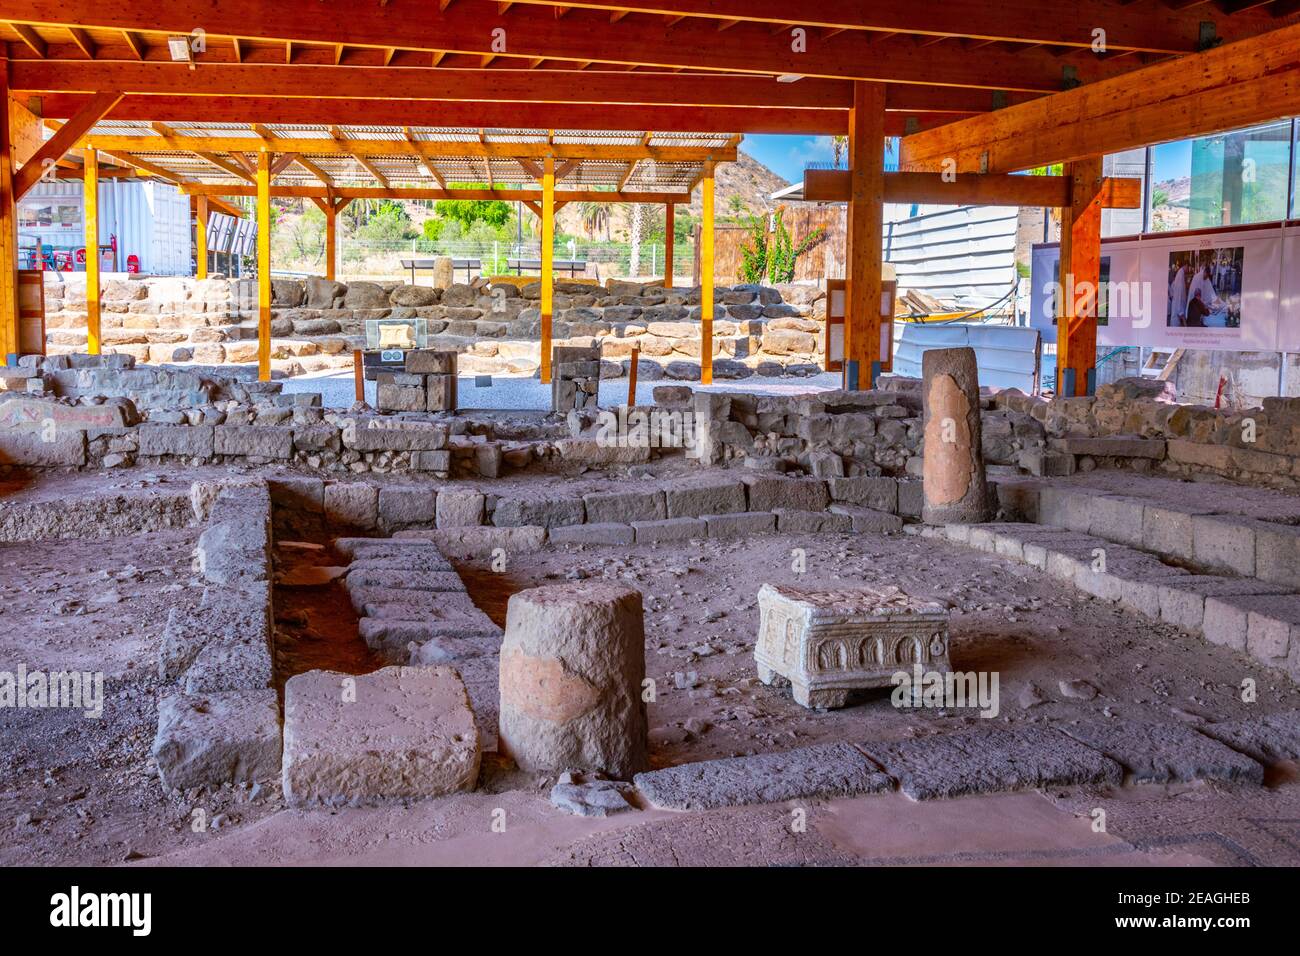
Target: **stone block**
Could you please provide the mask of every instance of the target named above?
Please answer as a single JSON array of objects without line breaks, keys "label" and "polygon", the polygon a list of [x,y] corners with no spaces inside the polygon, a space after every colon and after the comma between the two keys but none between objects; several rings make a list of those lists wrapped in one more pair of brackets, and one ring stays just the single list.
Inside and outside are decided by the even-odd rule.
[{"label": "stone block", "polygon": [[895,672],[919,664],[926,670],[948,671],[948,613],[942,606],[909,597],[897,588],[825,590],[763,584],[758,593],[760,624],[754,654],[759,679],[770,686],[779,676],[791,682],[796,703],[812,708],[844,707],[851,690],[891,686]]},{"label": "stone block", "polygon": [[445,475],[450,472],[451,462],[451,452],[447,450],[437,450],[431,451],[426,450],[412,452],[413,468],[419,471],[426,471],[438,473]]},{"label": "stone block", "polygon": [[889,791],[893,782],[856,748],[846,743],[834,743],[785,751],[691,763],[638,774],[633,782],[655,808],[675,810],[702,810],[720,807],[851,796]]},{"label": "stone block", "polygon": [[240,425],[219,425],[214,427],[214,454],[221,455],[286,460],[292,457],[293,445],[293,433],[291,428],[276,426]]},{"label": "stone block", "polygon": [[480,492],[470,489],[450,487],[443,487],[437,495],[436,510],[436,523],[438,528],[475,527],[483,524],[485,501],[485,496]]},{"label": "stone block", "polygon": [[1272,765],[1284,761],[1300,761],[1300,711],[1293,710],[1209,724],[1198,728],[1204,733],[1261,763]]},{"label": "stone block", "polygon": [[640,491],[590,493],[583,496],[587,521],[593,523],[627,523],[635,521],[653,521],[667,518],[664,492],[658,488]]},{"label": "stone block", "polygon": [[211,458],[214,452],[215,426],[175,425],[164,425],[142,424],[137,431],[139,446],[138,453],[143,456],[170,456],[206,459]]},{"label": "stone block", "polygon": [[1254,525],[1248,519],[1217,515],[1192,515],[1194,562],[1201,568],[1216,571],[1226,571],[1249,577],[1255,574],[1256,539]]},{"label": "stone block", "polygon": [[345,445],[360,452],[439,450],[447,448],[448,432],[446,426],[410,423],[405,427],[360,427],[344,432]]},{"label": "stone block", "polygon": [[778,532],[793,534],[826,533],[846,533],[853,530],[853,519],[849,515],[824,511],[803,511],[779,508],[773,512],[777,519]]},{"label": "stone block", "polygon": [[382,412],[425,411],[427,402],[425,387],[390,384],[379,382],[376,389],[376,408]]},{"label": "stone block", "polygon": [[1137,458],[1156,460],[1164,459],[1166,452],[1166,444],[1164,440],[1127,437],[1098,437],[1096,438],[1068,438],[1065,442],[1065,450],[1070,454],[1078,456]]},{"label": "stone block", "polygon": [[458,406],[457,375],[428,375],[425,381],[425,410],[432,412],[443,411],[455,411]]},{"label": "stone block", "polygon": [[657,521],[639,522],[632,522],[637,544],[646,544],[688,541],[694,538],[704,538],[707,534],[707,525],[702,519],[682,517]]},{"label": "stone block", "polygon": [[330,671],[312,671],[290,678],[285,687],[283,786],[286,802],[293,807],[365,806],[445,795],[475,788],[481,757],[478,733],[464,683],[451,667],[388,667],[358,677]]},{"label": "stone block", "polygon": [[1193,562],[1195,558],[1193,535],[1193,515],[1208,513],[1200,509],[1170,506],[1162,503],[1146,502],[1142,516],[1142,540],[1140,545],[1143,549],[1186,562]]},{"label": "stone block", "polygon": [[488,557],[499,548],[507,553],[522,553],[538,551],[545,545],[547,528],[534,525],[522,525],[507,527],[458,527],[440,528],[434,534],[433,540],[448,553],[468,557]]},{"label": "stone block", "polygon": [[415,590],[433,592],[465,592],[465,585],[455,570],[418,570],[407,568],[371,567],[363,561],[349,567],[346,576],[346,586],[351,590],[355,588],[376,588],[398,590]]},{"label": "stone block", "polygon": [[776,515],[772,512],[740,512],[714,515],[704,515],[701,519],[705,522],[708,538],[741,538],[757,534],[767,534],[774,533],[776,529]]},{"label": "stone block", "polygon": [[379,490],[377,502],[379,526],[389,530],[419,525],[431,525],[435,522],[436,490],[430,486],[408,485],[404,486],[384,486]]},{"label": "stone block", "polygon": [[771,511],[781,507],[809,511],[825,510],[830,502],[826,481],[815,478],[787,478],[762,475],[745,475],[742,479],[747,487],[748,511]]},{"label": "stone block", "polygon": [[848,530],[859,533],[888,534],[902,533],[903,527],[903,520],[897,515],[858,505],[835,503],[829,509],[832,514],[845,517],[849,524]]},{"label": "stone block", "polygon": [[267,484],[272,504],[278,509],[319,514],[323,513],[324,481],[318,478],[292,476],[268,477]]},{"label": "stone block", "polygon": [[635,530],[630,524],[610,522],[557,527],[550,530],[549,534],[551,543],[558,545],[629,545],[635,543]]},{"label": "stone block", "polygon": [[624,780],[647,767],[647,718],[641,685],[646,673],[641,592],[621,585],[585,582],[551,585],[515,593],[509,600],[505,635],[500,654],[499,748],[526,771],[596,770]]},{"label": "stone block", "polygon": [[924,499],[923,492],[923,482],[919,480],[900,480],[897,487],[899,504],[898,509],[898,515],[905,517],[920,518],[922,512]]},{"label": "stone block", "polygon": [[405,371],[412,374],[433,375],[457,375],[457,352],[431,349],[414,349],[406,352],[405,359]]},{"label": "stone block", "polygon": [[583,500],[579,498],[541,497],[502,497],[498,499],[492,520],[493,524],[499,527],[536,526],[547,528],[566,525],[580,524],[584,522],[585,512]]},{"label": "stone block", "polygon": [[378,490],[376,486],[362,482],[331,482],[325,485],[323,499],[325,517],[332,526],[339,528],[354,528],[369,530],[378,527]]},{"label": "stone block", "polygon": [[1281,593],[1284,588],[1249,578],[1225,577],[1206,575],[1189,575],[1156,582],[1159,617],[1168,623],[1194,634],[1202,634],[1205,617],[1206,602],[1208,598],[1274,593]]},{"label": "stone block", "polygon": [[1103,721],[1095,720],[1063,724],[1060,729],[1070,737],[1104,754],[1121,765],[1131,776],[1133,782],[1166,784],[1206,780],[1246,782],[1261,786],[1263,782],[1263,767],[1254,760],[1237,752],[1183,724],[1141,722],[1120,718]]},{"label": "stone block", "polygon": [[167,790],[222,786],[226,784],[250,784],[275,779],[281,768],[281,736],[278,699],[274,688],[188,696],[177,692],[164,693],[159,702],[159,721],[152,751],[163,785]]},{"label": "stone block", "polygon": [[1264,581],[1284,585],[1300,590],[1300,527],[1266,521],[1259,521],[1254,523],[1256,548],[1255,557],[1255,576]]},{"label": "stone block", "polygon": [[890,744],[864,744],[862,750],[900,783],[901,790],[914,800],[958,797],[963,795],[1063,786],[1121,785],[1124,771],[1116,761],[1048,726],[1016,729],[989,728],[953,734],[931,735]]},{"label": "stone block", "polygon": [[1091,496],[1086,500],[1089,513],[1088,527],[1080,530],[1093,536],[1132,547],[1141,548],[1143,541],[1143,520],[1144,502],[1140,499],[1115,496]]},{"label": "stone block", "polygon": [[898,513],[899,482],[893,477],[881,477],[859,476],[861,477],[833,478],[828,482],[829,494],[833,501],[865,506],[876,511]]},{"label": "stone block", "polygon": [[741,481],[721,478],[679,480],[664,487],[667,518],[696,517],[745,512],[747,507],[745,488]]},{"label": "stone block", "polygon": [[60,427],[48,434],[41,430],[18,429],[0,426],[0,465],[14,465],[40,467],[79,467],[86,463],[86,433],[80,430]]}]

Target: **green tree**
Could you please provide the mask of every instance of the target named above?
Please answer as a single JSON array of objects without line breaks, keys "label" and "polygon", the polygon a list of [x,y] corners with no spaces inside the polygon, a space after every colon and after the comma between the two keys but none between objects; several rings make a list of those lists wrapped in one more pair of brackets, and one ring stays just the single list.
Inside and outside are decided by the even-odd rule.
[{"label": "green tree", "polygon": [[[467,231],[475,222],[485,222],[494,227],[504,226],[509,220],[512,212],[510,204],[500,200],[471,200],[450,199],[436,201],[435,212],[440,218],[459,221]],[[483,189],[487,187],[483,184],[454,184],[451,188]]]},{"label": "green tree", "polygon": [[773,215],[772,241],[768,251],[768,275],[772,284],[784,283],[793,281],[798,258],[821,239],[825,231],[825,227],[817,227],[796,244],[784,223],[784,207],[778,207]]}]

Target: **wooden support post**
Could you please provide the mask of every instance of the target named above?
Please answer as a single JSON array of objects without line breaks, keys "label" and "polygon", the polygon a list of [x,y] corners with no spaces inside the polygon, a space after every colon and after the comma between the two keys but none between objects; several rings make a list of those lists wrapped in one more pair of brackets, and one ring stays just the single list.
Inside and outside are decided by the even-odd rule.
[{"label": "wooden support post", "polygon": [[674,238],[675,216],[675,204],[670,202],[665,205],[665,238],[664,261],[664,286],[667,290],[672,287],[674,279]]},{"label": "wooden support post", "polygon": [[91,355],[101,354],[101,327],[99,240],[98,204],[99,168],[96,149],[86,149],[84,153],[84,227],[87,328],[87,352]]},{"label": "wooden support post", "polygon": [[337,237],[336,228],[337,214],[339,207],[331,196],[322,206],[326,219],[325,279],[333,281],[336,277],[337,247]]},{"label": "wooden support post", "polygon": [[713,160],[705,160],[702,184],[702,226],[700,251],[701,339],[701,384],[712,384],[713,379],[712,358],[712,348],[714,304],[714,167]]},{"label": "wooden support post", "polygon": [[210,210],[208,197],[199,195],[196,199],[196,224],[195,235],[196,279],[206,279],[208,274],[207,228]]},{"label": "wooden support post", "polygon": [[880,370],[881,355],[880,330],[884,172],[883,167],[885,125],[885,88],[883,84],[858,81],[854,85],[854,101],[849,120],[849,141],[850,193],[848,211],[846,313],[844,335],[844,388],[873,387]]},{"label": "wooden support post", "polygon": [[364,403],[365,399],[364,372],[362,350],[353,350],[354,372],[354,391],[355,401],[359,403]]},{"label": "wooden support post", "polygon": [[544,158],[542,183],[543,191],[541,225],[541,292],[540,309],[541,331],[541,354],[540,379],[543,384],[551,383],[552,347],[554,212],[555,205],[554,188],[555,180],[554,157],[549,155]]},{"label": "wooden support post", "polygon": [[639,347],[634,347],[631,353],[629,371],[628,397],[627,402],[628,407],[633,407],[636,403],[636,392],[639,361]]},{"label": "wooden support post", "polygon": [[258,332],[258,360],[259,380],[269,381],[271,376],[270,360],[271,346],[271,248],[270,171],[272,156],[268,151],[263,150],[258,153],[257,175],[257,196],[256,207],[257,229],[258,307],[259,311]]},{"label": "wooden support post", "polygon": [[4,50],[0,48],[0,355],[7,364],[16,364],[20,352],[19,339],[19,311],[17,277],[18,261],[16,196],[12,161],[8,79],[8,60]]},{"label": "wooden support post", "polygon": [[1057,395],[1067,397],[1090,395],[1095,392],[1095,379],[1098,297],[1100,285],[1102,199],[1102,156],[1093,156],[1067,165],[1066,171],[1071,180],[1071,204],[1063,209],[1061,229],[1057,333]]}]

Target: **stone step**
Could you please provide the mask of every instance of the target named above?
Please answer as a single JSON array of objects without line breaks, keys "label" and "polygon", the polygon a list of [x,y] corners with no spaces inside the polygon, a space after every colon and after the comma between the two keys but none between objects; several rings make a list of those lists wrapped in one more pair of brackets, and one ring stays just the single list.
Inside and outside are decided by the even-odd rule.
[{"label": "stone step", "polygon": [[1247,577],[1192,574],[1183,568],[1165,564],[1150,554],[1099,537],[1040,524],[996,523],[981,525],[954,525],[921,529],[922,536],[939,537],[1029,565],[1100,599],[1116,602],[1133,611],[1173,625],[1209,641],[1244,651],[1264,665],[1284,670],[1295,680],[1300,680],[1300,596],[1286,586]]}]

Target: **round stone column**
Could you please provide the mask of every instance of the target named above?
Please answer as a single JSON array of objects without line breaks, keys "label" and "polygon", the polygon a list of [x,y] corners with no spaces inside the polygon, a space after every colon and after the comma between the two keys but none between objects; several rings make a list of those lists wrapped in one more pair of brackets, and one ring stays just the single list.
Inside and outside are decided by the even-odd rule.
[{"label": "round stone column", "polygon": [[565,583],[518,592],[510,598],[500,660],[499,749],[526,771],[599,770],[621,780],[647,768],[647,715],[642,697],[645,663],[642,597],[636,589],[608,583]]},{"label": "round stone column", "polygon": [[923,502],[922,520],[927,524],[978,523],[990,520],[995,512],[986,479],[983,459],[977,366],[975,352],[969,348],[928,349],[922,356],[922,387],[924,403]]}]

